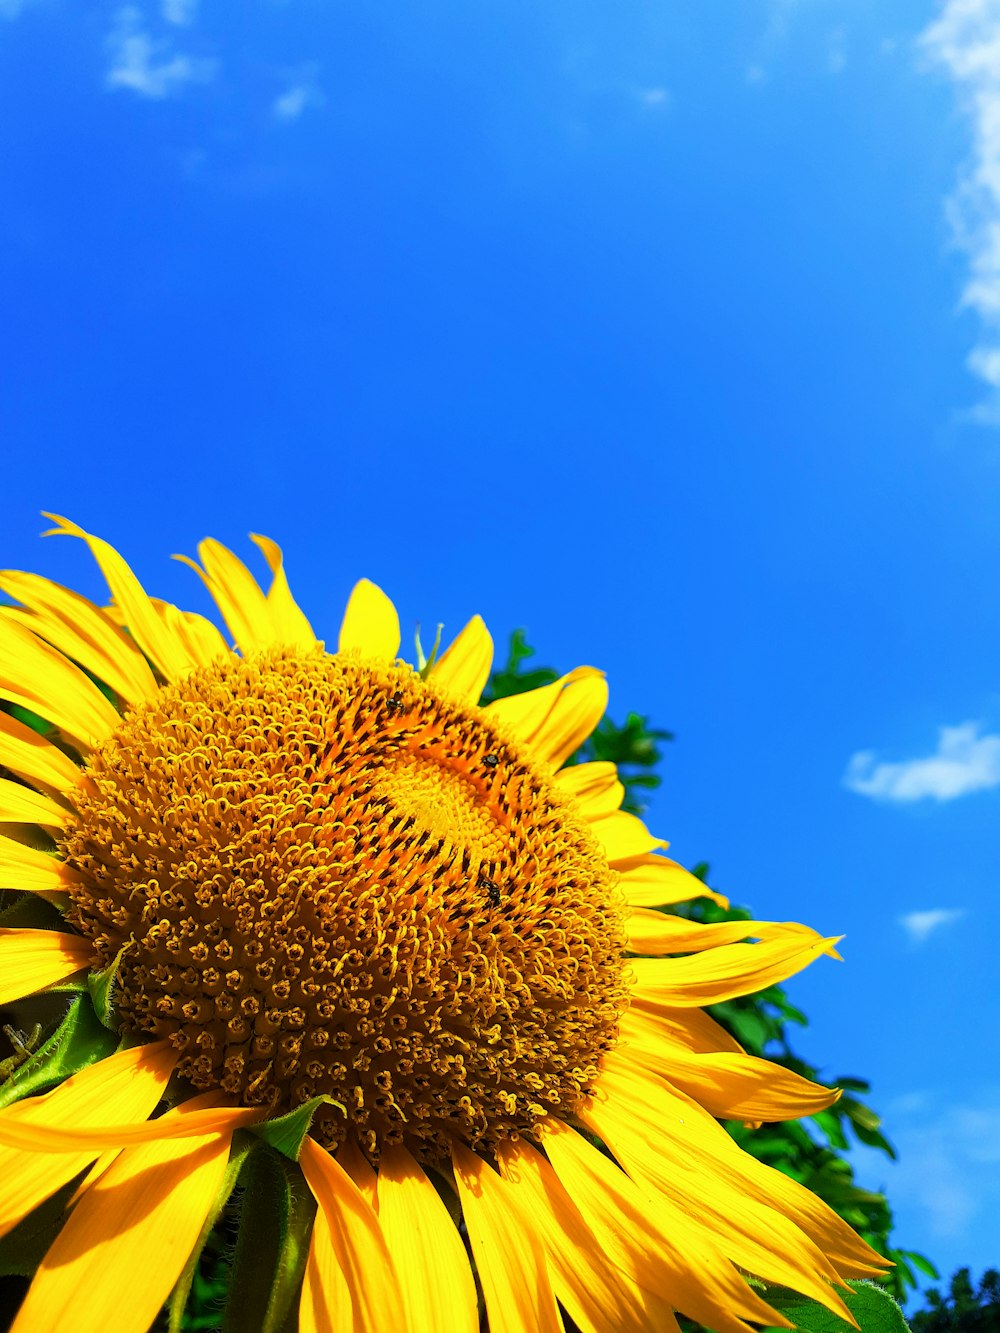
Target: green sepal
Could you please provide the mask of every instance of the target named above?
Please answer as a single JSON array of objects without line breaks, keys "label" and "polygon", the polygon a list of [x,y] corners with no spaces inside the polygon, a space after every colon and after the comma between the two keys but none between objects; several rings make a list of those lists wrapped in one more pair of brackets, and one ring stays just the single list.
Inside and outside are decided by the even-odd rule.
[{"label": "green sepal", "polygon": [[0,1276],[33,1276],[62,1226],[66,1208],[84,1172],[78,1175],[30,1213],[0,1239]]},{"label": "green sepal", "polygon": [[61,913],[52,903],[35,893],[23,893],[4,910],[0,913],[0,927],[5,928],[32,929],[50,929],[56,931],[65,931],[66,923]]},{"label": "green sepal", "polygon": [[260,1142],[247,1160],[240,1181],[244,1190],[231,1283],[222,1326],[223,1333],[284,1333],[297,1327],[296,1302],[305,1268],[316,1205],[300,1171],[282,1155]]},{"label": "green sepal", "polygon": [[330,1096],[322,1095],[313,1098],[288,1114],[250,1126],[249,1131],[264,1141],[293,1163],[297,1162],[303,1141],[310,1129],[313,1117],[322,1105],[333,1105],[346,1114],[346,1108]]},{"label": "green sepal", "polygon": [[222,1183],[211,1208],[204,1222],[197,1241],[173,1290],[167,1305],[168,1333],[183,1333],[185,1326],[185,1310],[204,1247],[227,1205],[248,1156],[257,1145],[253,1139],[242,1133],[237,1133],[234,1137],[227,1166]]},{"label": "green sepal", "polygon": [[117,1038],[99,1021],[88,996],[80,996],[72,1002],[65,1017],[51,1037],[13,1072],[0,1087],[0,1110],[24,1097],[57,1084],[83,1068],[94,1064],[113,1053],[117,1045]]},{"label": "green sepal", "polygon": [[443,630],[443,623],[438,623],[436,627],[436,636],[428,658],[424,654],[420,637],[420,630],[418,625],[415,634],[415,643],[417,658],[418,675],[425,680],[429,672],[437,659]]},{"label": "green sepal", "polygon": [[[899,1305],[883,1287],[869,1281],[853,1281],[848,1284],[848,1290],[837,1289],[862,1333],[908,1333],[908,1326]],[[768,1304],[792,1321],[795,1328],[803,1333],[853,1333],[851,1325],[828,1309],[787,1288],[769,1287],[760,1294]]]},{"label": "green sepal", "polygon": [[119,951],[113,961],[103,970],[89,973],[87,980],[87,986],[94,1010],[101,1023],[112,1032],[119,1033],[121,1022],[113,1005],[112,995],[123,957],[132,944],[130,939]]}]

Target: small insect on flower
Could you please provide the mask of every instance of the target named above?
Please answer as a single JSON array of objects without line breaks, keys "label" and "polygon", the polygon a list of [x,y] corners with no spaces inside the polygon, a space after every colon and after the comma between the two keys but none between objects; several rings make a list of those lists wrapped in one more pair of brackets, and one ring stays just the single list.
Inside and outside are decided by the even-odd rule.
[{"label": "small insect on flower", "polygon": [[487,876],[480,876],[477,885],[480,889],[484,889],[491,907],[496,908],[500,906],[501,900],[501,892],[497,884]]}]

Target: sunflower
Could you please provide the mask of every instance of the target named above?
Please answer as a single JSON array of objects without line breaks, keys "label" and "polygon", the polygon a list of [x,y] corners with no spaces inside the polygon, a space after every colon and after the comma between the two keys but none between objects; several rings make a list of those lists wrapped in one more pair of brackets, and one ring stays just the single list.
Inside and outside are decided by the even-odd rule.
[{"label": "sunflower", "polygon": [[233,553],[209,539],[194,563],[235,645],[210,620],[149,597],[112,546],[55,515],[56,531],[86,541],[111,590],[108,608],[27,572],[0,573],[0,588],[15,604],[0,608],[0,887],[16,893],[0,925],[0,1003],[57,992],[71,1007],[55,1037],[11,1071],[0,1093],[0,1236],[47,1207],[57,1227],[12,1328],[144,1333],[195,1260],[249,1159],[278,1154],[294,1179],[302,1247],[292,1286],[299,1329],[475,1333],[484,1311],[491,1333],[545,1333],[549,1330],[676,1330],[676,1311],[722,1333],[788,1323],[763,1300],[760,1283],[783,1284],[850,1319],[836,1287],[886,1264],[805,1188],[740,1151],[717,1120],[774,1121],[825,1109],[839,1094],[745,1053],[701,1008],[782,980],[837,944],[800,925],[742,921],[703,926],[655,909],[708,893],[621,804],[624,791],[612,763],[565,764],[602,718],[608,695],[602,672],[583,666],[550,685],[482,706],[493,642],[478,616],[432,661],[402,662],[398,616],[386,594],[364,579],[351,592],[335,653],[327,652],[291,596],[278,546],[254,537],[272,573],[266,594]]}]

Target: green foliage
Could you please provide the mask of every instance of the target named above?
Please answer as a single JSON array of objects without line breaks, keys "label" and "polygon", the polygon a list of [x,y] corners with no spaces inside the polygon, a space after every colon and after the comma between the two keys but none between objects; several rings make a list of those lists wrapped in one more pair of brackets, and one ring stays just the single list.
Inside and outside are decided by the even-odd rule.
[{"label": "green foliage", "polygon": [[[907,1325],[899,1305],[882,1286],[863,1281],[851,1281],[846,1292],[841,1292],[844,1302],[862,1333],[907,1333]],[[760,1293],[773,1308],[793,1322],[795,1328],[803,1333],[852,1333],[852,1325],[821,1305],[785,1288],[767,1288]]]},{"label": "green foliage", "polygon": [[976,1288],[973,1282],[968,1268],[960,1268],[951,1278],[948,1291],[943,1295],[936,1289],[930,1289],[925,1295],[926,1307],[912,1316],[911,1323],[914,1333],[1000,1333],[1000,1272],[993,1269],[986,1269]]}]

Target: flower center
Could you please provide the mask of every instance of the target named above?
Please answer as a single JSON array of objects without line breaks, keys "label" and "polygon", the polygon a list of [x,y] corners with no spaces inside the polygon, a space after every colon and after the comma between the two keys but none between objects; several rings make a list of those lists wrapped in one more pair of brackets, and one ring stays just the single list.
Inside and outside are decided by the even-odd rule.
[{"label": "flower center", "polygon": [[128,1026],[172,1041],[180,1053],[179,1072],[195,1085],[280,1114],[323,1093],[346,1108],[322,1107],[311,1132],[333,1149],[351,1127],[373,1160],[385,1146],[404,1142],[427,1161],[447,1153],[453,1139],[487,1150],[553,1112],[565,1118],[596,1078],[602,1054],[614,1045],[627,998],[622,907],[614,873],[582,820],[500,723],[444,694],[405,666],[315,651],[303,654],[275,651],[204,668],[128,713],[83,771],[76,824],[63,836],[62,853],[74,872],[72,918],[107,966],[122,952],[115,999]]}]

